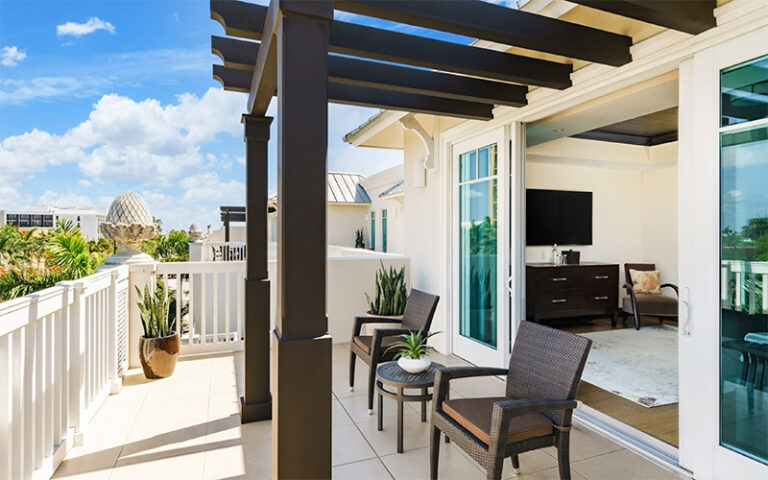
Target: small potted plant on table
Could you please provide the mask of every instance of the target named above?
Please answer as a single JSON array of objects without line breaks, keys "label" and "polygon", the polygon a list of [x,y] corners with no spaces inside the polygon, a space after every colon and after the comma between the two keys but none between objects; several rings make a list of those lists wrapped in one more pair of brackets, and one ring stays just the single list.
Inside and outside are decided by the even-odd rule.
[{"label": "small potted plant on table", "polygon": [[137,295],[139,300],[138,305],[144,333],[140,340],[139,347],[140,362],[146,378],[153,379],[168,377],[174,372],[179,353],[179,338],[176,331],[176,318],[169,319],[169,297],[166,286],[160,282],[152,291],[149,285],[145,285],[143,296],[140,289],[136,287]]},{"label": "small potted plant on table", "polygon": [[421,329],[417,332],[411,332],[399,335],[403,340],[396,341],[389,346],[386,351],[398,350],[394,357],[398,362],[399,367],[409,373],[419,373],[428,369],[431,365],[431,361],[428,357],[429,352],[436,350],[431,346],[427,345],[427,340],[439,332],[429,333],[425,335]]}]

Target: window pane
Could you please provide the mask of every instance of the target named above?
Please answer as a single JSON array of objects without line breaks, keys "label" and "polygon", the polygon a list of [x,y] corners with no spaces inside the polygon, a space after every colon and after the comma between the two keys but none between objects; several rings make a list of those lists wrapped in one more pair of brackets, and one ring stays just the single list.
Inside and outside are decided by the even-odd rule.
[{"label": "window pane", "polygon": [[463,182],[473,180],[477,178],[477,152],[473,150],[473,151],[465,153],[460,156],[460,181]]},{"label": "window pane", "polygon": [[494,348],[497,346],[497,294],[496,290],[497,278],[497,252],[496,235],[497,231],[495,203],[497,185],[494,179],[460,186],[460,303],[461,307],[460,318],[460,334]]},{"label": "window pane", "polygon": [[768,462],[768,371],[768,226],[768,190],[765,185],[768,174],[768,127],[763,126],[721,134],[721,307],[720,330],[721,338],[720,361],[720,436],[722,445],[751,457]]},{"label": "window pane", "polygon": [[768,117],[768,56],[724,70],[721,75],[721,126],[731,125]]}]

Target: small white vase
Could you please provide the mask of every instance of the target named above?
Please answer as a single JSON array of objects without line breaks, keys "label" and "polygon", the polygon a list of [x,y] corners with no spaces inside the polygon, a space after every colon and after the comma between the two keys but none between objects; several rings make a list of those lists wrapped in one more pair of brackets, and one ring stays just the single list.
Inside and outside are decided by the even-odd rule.
[{"label": "small white vase", "polygon": [[419,359],[415,359],[403,357],[398,359],[398,365],[405,371],[413,374],[422,372],[428,369],[432,362],[428,357],[423,357]]}]

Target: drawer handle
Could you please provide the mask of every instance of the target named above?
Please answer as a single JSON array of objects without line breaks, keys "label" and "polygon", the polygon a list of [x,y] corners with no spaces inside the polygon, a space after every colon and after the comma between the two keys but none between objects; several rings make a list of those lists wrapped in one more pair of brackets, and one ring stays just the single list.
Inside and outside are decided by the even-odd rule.
[{"label": "drawer handle", "polygon": [[551,280],[554,282],[562,282],[567,280],[567,277],[555,277]]},{"label": "drawer handle", "polygon": [[601,300],[607,300],[608,298],[608,296],[597,296],[593,299],[598,301]]},{"label": "drawer handle", "polygon": [[609,278],[608,275],[598,275],[594,277],[596,278],[594,279],[601,280],[607,279]]},{"label": "drawer handle", "polygon": [[553,299],[552,302],[553,304],[566,303],[567,300],[565,299]]}]

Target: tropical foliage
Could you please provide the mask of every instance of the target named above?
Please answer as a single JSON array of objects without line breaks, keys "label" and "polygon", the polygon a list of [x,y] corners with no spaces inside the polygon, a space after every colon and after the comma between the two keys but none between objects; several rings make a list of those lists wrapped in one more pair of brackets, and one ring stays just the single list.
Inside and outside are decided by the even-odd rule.
[{"label": "tropical foliage", "polygon": [[392,266],[387,270],[381,260],[380,267],[376,274],[376,281],[375,294],[373,299],[366,293],[366,298],[370,308],[370,312],[375,315],[394,316],[401,315],[404,313],[407,294],[405,279],[405,266],[398,271]]},{"label": "tropical foliage", "polygon": [[191,239],[188,233],[182,230],[171,230],[167,235],[163,234],[158,234],[153,238],[144,242],[142,246],[142,251],[148,254],[158,261],[169,262],[184,262],[189,261],[189,244]]},{"label": "tropical foliage", "polygon": [[135,287],[139,301],[137,302],[145,338],[160,338],[169,336],[175,332],[176,322],[175,315],[172,321],[169,316],[170,300],[166,286],[162,282],[158,282],[157,286],[152,290],[148,284],[145,286],[143,294],[140,288]]},{"label": "tropical foliage", "polygon": [[358,229],[357,231],[356,229],[355,244],[355,248],[363,248],[365,247],[364,240],[364,236],[363,229]]},{"label": "tropical foliage", "polygon": [[[47,231],[32,229],[23,231],[14,225],[6,225],[0,228],[0,301],[5,301],[53,286],[59,281],[76,279],[94,273],[96,269],[113,250],[110,241],[88,242],[82,237],[81,229],[70,220],[59,220],[56,227]],[[99,247],[95,250],[91,250],[91,244]]]},{"label": "tropical foliage", "polygon": [[419,359],[427,356],[430,352],[436,350],[431,346],[427,345],[428,339],[441,332],[432,332],[422,336],[422,328],[417,332],[412,331],[398,336],[403,339],[392,343],[386,350],[386,352],[393,350],[397,351],[393,359],[403,358]]}]

